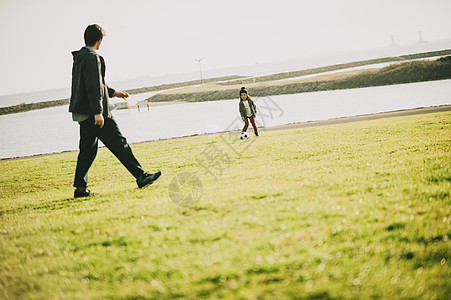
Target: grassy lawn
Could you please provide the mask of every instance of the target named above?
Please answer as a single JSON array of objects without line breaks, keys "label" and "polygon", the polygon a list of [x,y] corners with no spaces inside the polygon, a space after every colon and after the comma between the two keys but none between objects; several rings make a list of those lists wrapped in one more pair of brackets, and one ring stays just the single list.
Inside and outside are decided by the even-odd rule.
[{"label": "grassy lawn", "polygon": [[[263,131],[259,138],[251,137],[247,148],[241,156],[233,152],[219,135],[204,136],[134,145],[132,150],[148,170],[162,169],[163,176],[156,184],[144,190],[137,189],[134,180],[107,149],[101,149],[90,173],[90,188],[98,194],[88,199],[72,199],[72,183],[77,153],[68,153],[20,160],[0,161],[0,299],[171,299],[227,298],[232,299],[394,299],[444,299],[451,294],[450,272],[451,204],[451,112],[279,131]],[[177,206],[169,198],[168,187],[173,177],[184,172],[195,173],[203,183],[202,198],[192,207]],[[207,166],[217,175],[216,180],[195,160],[213,154],[213,148],[223,153]],[[236,149],[247,142],[238,140],[231,143]]]}]

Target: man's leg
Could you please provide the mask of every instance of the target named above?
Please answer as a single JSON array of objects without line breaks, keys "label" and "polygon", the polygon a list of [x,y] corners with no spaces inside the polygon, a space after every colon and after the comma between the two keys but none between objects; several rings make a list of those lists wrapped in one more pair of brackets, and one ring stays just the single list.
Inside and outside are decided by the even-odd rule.
[{"label": "man's leg", "polygon": [[248,128],[249,124],[248,118],[246,117],[244,121],[245,123],[244,128],[243,126],[242,132],[246,132]]},{"label": "man's leg", "polygon": [[114,119],[105,118],[104,128],[97,127],[97,135],[99,138],[105,145],[121,162],[134,177],[138,179],[144,172],[144,170],[133,154],[131,149],[125,137],[121,133]]},{"label": "man's leg", "polygon": [[258,136],[258,130],[257,126],[255,122],[255,118],[253,117],[248,118],[250,119],[252,126],[254,130],[255,135]]},{"label": "man's leg", "polygon": [[87,188],[88,174],[89,169],[93,162],[96,156],[98,148],[98,140],[95,133],[94,122],[93,118],[88,118],[88,119],[80,123],[80,138],[79,147],[80,151],[78,156],[76,170],[75,174],[74,187],[81,188]]}]

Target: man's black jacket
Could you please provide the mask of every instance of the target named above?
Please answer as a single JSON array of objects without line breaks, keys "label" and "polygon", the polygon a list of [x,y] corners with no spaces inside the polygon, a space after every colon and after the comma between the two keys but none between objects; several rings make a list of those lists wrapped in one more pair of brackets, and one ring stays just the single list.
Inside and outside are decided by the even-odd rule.
[{"label": "man's black jacket", "polygon": [[71,96],[69,108],[70,112],[87,115],[103,114],[104,117],[112,117],[109,108],[109,97],[114,97],[115,90],[107,86],[104,80],[106,68],[104,59],[100,56],[92,49],[87,47],[84,47],[77,51],[72,52],[73,58]]}]

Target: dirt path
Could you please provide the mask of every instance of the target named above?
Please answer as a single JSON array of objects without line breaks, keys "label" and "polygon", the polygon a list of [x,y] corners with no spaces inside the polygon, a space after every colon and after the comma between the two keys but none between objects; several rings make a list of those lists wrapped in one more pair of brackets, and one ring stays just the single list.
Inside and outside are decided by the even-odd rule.
[{"label": "dirt path", "polygon": [[441,106],[433,107],[429,107],[410,109],[403,110],[390,112],[385,112],[373,114],[364,115],[356,116],[325,120],[314,121],[290,124],[270,127],[266,128],[262,128],[261,131],[280,130],[295,128],[300,128],[320,126],[363,121],[374,120],[379,119],[406,116],[423,114],[434,113],[438,112],[451,111],[451,105],[443,105]]}]

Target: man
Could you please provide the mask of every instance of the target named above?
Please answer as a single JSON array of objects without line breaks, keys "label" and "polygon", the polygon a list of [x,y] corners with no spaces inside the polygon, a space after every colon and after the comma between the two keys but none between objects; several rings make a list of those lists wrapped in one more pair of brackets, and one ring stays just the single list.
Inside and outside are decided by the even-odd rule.
[{"label": "man", "polygon": [[73,52],[72,84],[69,110],[72,114],[73,120],[79,122],[80,128],[80,141],[79,146],[80,150],[77,162],[74,184],[74,198],[89,196],[92,192],[87,189],[87,179],[88,171],[96,156],[99,138],[105,145],[121,162],[136,179],[139,188],[147,187],[160,177],[161,171],[153,174],[146,173],[133,154],[131,149],[126,140],[122,135],[109,109],[109,97],[119,97],[125,100],[129,97],[128,92],[116,91],[105,84],[105,74],[106,66],[103,58],[96,53],[100,46],[105,33],[98,24],[88,25],[84,33],[85,47]]}]

